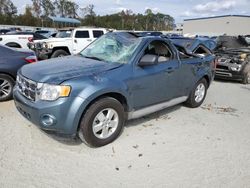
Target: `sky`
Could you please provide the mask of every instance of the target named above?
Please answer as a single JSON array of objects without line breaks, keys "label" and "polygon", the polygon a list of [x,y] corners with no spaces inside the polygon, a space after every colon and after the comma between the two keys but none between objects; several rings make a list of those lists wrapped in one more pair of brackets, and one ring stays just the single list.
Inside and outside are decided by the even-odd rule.
[{"label": "sky", "polygon": [[[94,10],[96,14],[103,15],[114,13],[127,9],[131,9],[135,13],[144,13],[146,9],[150,8],[155,13],[159,12],[173,16],[177,23],[181,23],[185,19],[204,17],[213,16],[233,14],[242,15],[250,15],[250,0],[73,0],[81,6],[79,7],[84,7],[89,4],[93,4],[95,6]],[[31,4],[31,0],[12,0],[17,7],[19,13],[23,13],[25,6]]]}]

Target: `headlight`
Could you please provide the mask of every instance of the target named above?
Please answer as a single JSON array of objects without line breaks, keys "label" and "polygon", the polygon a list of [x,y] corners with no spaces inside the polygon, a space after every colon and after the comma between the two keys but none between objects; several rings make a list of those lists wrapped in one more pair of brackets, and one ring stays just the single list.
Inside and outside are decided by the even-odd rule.
[{"label": "headlight", "polygon": [[39,83],[38,82],[37,89],[37,99],[48,101],[52,101],[56,100],[61,97],[68,97],[70,93],[71,89],[71,87],[70,86],[54,85]]},{"label": "headlight", "polygon": [[229,68],[233,71],[240,71],[241,69],[241,65],[235,64],[234,64]]},{"label": "headlight", "polygon": [[43,44],[42,42],[42,48],[46,49],[47,47],[48,49],[48,45],[45,41]]}]

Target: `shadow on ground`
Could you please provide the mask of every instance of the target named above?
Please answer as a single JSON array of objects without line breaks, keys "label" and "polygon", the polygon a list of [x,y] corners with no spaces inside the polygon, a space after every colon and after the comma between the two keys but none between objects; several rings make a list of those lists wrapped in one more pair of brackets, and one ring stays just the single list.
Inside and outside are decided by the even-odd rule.
[{"label": "shadow on ground", "polygon": [[[181,108],[183,106],[181,105],[175,105],[177,106],[170,107],[146,116],[136,119],[127,121],[125,124],[125,127],[128,128],[134,126],[136,126],[140,124],[144,124],[154,119],[163,119],[174,111],[175,111]],[[50,131],[41,130],[42,133],[51,138],[63,144],[71,146],[80,145],[83,143],[79,138],[78,136],[72,137],[73,136],[68,136]]]}]

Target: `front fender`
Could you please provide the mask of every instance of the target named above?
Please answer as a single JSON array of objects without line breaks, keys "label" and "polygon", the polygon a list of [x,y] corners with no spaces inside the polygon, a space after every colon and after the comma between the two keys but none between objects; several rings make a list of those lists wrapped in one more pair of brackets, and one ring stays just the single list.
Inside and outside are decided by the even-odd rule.
[{"label": "front fender", "polygon": [[89,85],[81,91],[77,96],[85,100],[84,101],[79,107],[75,115],[74,124],[74,130],[78,131],[77,130],[82,117],[89,106],[90,104],[98,98],[102,96],[108,95],[112,93],[113,94],[119,94],[123,96],[126,99],[128,110],[132,109],[131,102],[129,95],[128,90],[126,85],[121,83],[119,85],[116,81],[112,82],[113,83],[108,82],[104,84],[98,85]]}]

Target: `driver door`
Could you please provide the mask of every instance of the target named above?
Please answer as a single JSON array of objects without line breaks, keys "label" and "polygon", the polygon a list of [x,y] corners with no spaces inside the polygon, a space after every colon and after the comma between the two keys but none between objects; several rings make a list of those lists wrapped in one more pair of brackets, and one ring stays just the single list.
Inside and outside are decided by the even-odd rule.
[{"label": "driver door", "polygon": [[135,65],[134,71],[134,75],[133,79],[130,83],[130,89],[133,96],[134,108],[136,110],[141,108],[168,101],[181,95],[181,93],[179,90],[179,80],[178,76],[179,62],[174,56],[173,52],[170,49],[165,41],[157,40],[148,44],[144,51],[142,57],[146,54],[156,55],[158,59],[156,64],[142,67],[139,64]]}]

